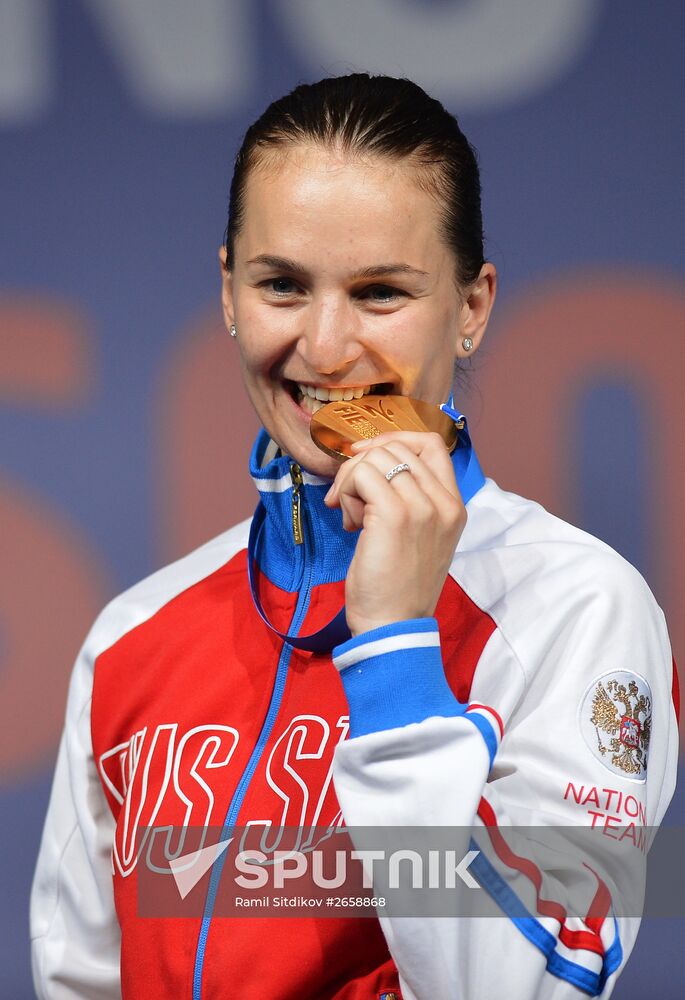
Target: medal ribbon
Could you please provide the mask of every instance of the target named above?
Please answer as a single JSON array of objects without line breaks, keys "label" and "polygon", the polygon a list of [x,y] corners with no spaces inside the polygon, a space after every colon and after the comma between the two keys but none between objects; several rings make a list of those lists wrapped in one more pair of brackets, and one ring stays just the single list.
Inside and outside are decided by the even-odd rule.
[{"label": "medal ribbon", "polygon": [[[248,578],[254,606],[264,623],[285,642],[296,648],[317,653],[328,652],[351,637],[346,619],[345,606],[323,627],[314,633],[303,636],[281,632],[272,625],[263,608],[259,595],[255,568],[257,564],[256,555],[266,514],[265,507],[260,500],[251,524],[248,543]],[[457,483],[463,501],[465,505],[486,482],[472,445],[464,415],[453,408],[451,400],[439,407],[456,422],[463,421],[463,428],[459,430],[457,444],[451,457],[454,465]]]}]

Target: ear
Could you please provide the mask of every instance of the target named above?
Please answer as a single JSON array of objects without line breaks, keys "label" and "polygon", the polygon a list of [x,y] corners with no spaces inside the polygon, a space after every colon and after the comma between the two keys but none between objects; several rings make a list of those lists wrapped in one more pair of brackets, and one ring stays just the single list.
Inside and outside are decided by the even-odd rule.
[{"label": "ear", "polygon": [[227,329],[235,322],[234,315],[233,290],[232,285],[232,275],[231,271],[227,269],[227,255],[225,246],[220,246],[218,253],[221,267],[222,285],[222,291],[221,296],[224,321]]},{"label": "ear", "polygon": [[[496,267],[491,262],[485,262],[482,267],[478,277],[469,289],[461,310],[461,320],[459,334],[456,346],[456,356],[460,358],[471,356],[478,348],[484,336],[496,295],[497,281]],[[463,347],[462,342],[465,337],[469,337],[473,342],[473,347],[467,352]]]}]

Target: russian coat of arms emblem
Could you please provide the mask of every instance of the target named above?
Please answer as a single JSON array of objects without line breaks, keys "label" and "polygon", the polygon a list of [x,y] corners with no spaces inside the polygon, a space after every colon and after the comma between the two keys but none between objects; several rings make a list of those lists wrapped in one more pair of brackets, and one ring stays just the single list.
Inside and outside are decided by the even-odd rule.
[{"label": "russian coat of arms emblem", "polygon": [[640,677],[623,672],[597,682],[592,693],[590,722],[596,734],[596,753],[616,772],[639,778],[645,775],[647,764],[647,758],[651,732],[651,700],[649,688]]}]

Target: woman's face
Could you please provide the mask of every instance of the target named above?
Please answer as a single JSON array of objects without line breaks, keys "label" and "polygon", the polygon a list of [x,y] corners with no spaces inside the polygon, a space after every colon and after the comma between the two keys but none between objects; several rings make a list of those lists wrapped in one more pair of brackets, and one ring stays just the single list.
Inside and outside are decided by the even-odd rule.
[{"label": "woman's face", "polygon": [[441,404],[450,393],[455,355],[464,355],[461,339],[468,334],[477,348],[494,295],[494,267],[485,265],[473,296],[461,297],[455,282],[455,258],[441,237],[438,203],[418,186],[413,166],[381,157],[358,158],[314,145],[305,144],[279,149],[250,173],[246,184],[243,225],[235,243],[234,269],[224,275],[224,307],[227,323],[235,323],[245,386],[264,426],[283,451],[316,475],[334,477],[339,464],[316,447],[309,434],[310,415],[327,399],[358,397],[377,388]]}]

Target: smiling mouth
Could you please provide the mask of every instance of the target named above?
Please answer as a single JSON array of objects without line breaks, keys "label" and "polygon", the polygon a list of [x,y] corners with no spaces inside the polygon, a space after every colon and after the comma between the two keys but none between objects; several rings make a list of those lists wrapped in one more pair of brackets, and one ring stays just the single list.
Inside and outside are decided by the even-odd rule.
[{"label": "smiling mouth", "polygon": [[370,394],[387,394],[392,388],[391,383],[382,383],[360,386],[337,387],[333,388],[309,385],[293,382],[288,380],[286,384],[294,401],[307,412],[313,414],[329,402],[346,400],[350,401],[358,399]]}]

